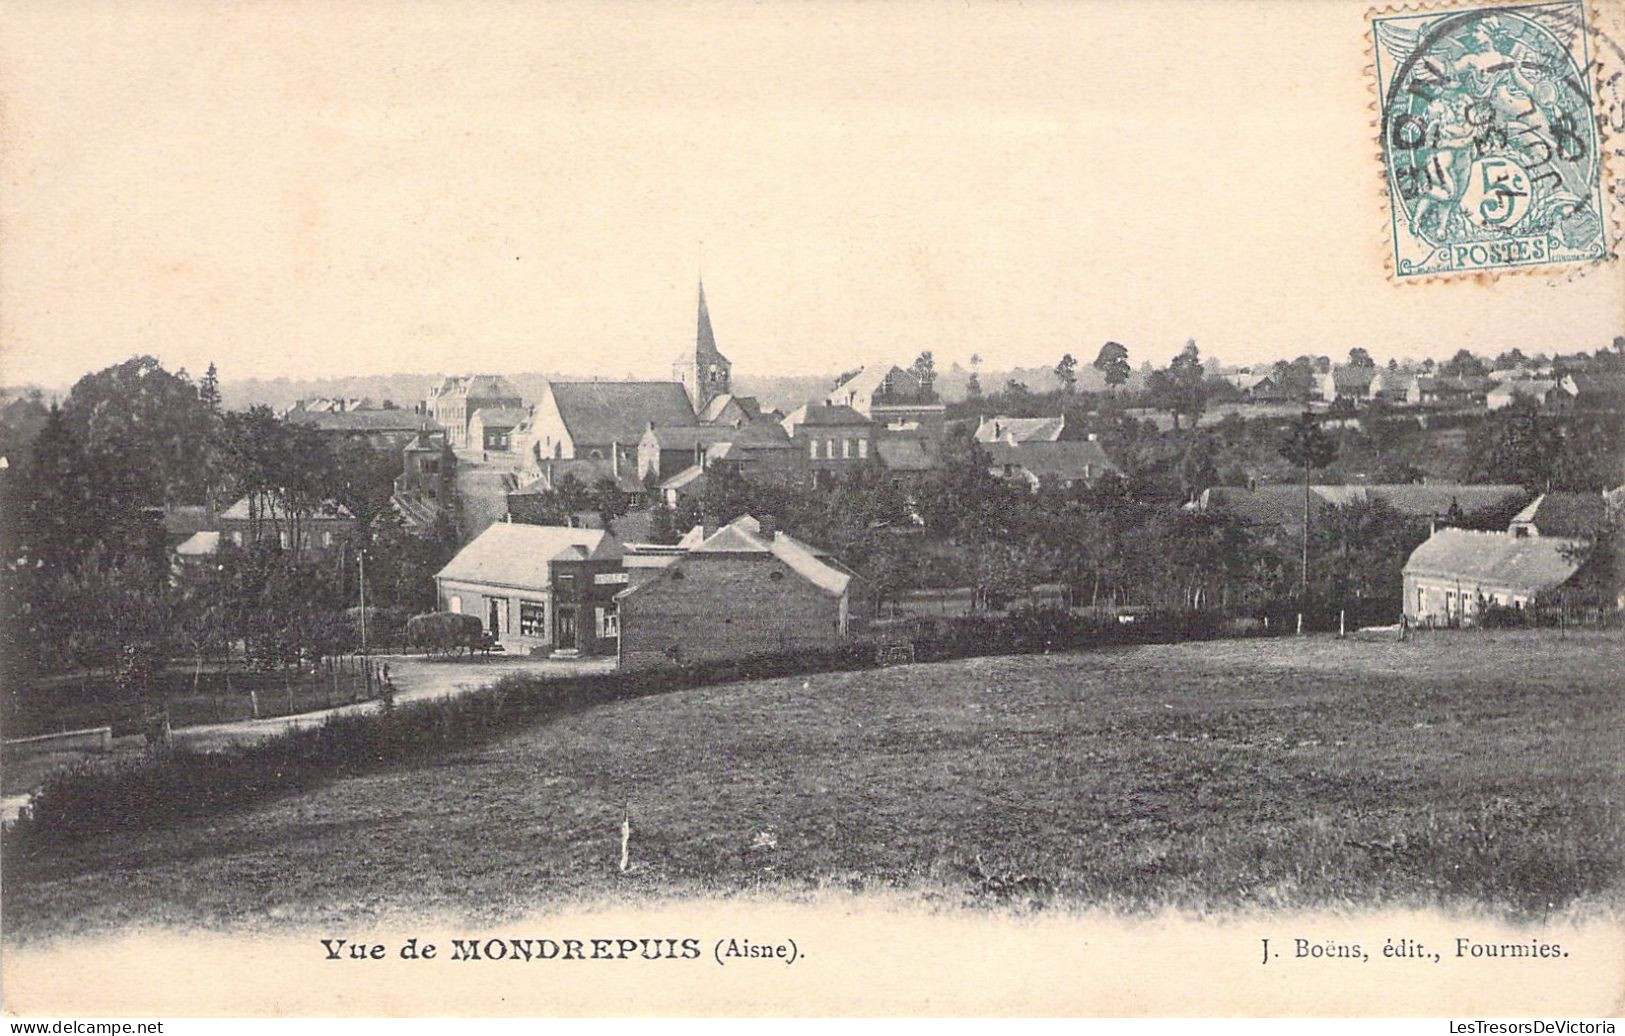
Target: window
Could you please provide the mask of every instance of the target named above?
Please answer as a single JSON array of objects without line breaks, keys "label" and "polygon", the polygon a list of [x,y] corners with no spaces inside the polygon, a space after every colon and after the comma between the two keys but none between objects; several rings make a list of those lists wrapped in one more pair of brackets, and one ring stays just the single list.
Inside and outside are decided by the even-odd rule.
[{"label": "window", "polygon": [[841,441],[841,454],[843,459],[850,459],[851,455],[851,439],[848,437],[843,437]]},{"label": "window", "polygon": [[520,618],[520,632],[522,636],[541,638],[545,638],[546,619],[545,604],[531,601],[521,601],[519,606]]},{"label": "window", "polygon": [[285,550],[289,548],[290,544],[289,534],[285,529],[278,532],[278,538],[280,547]]},{"label": "window", "polygon": [[772,581],[779,582],[784,579],[784,572],[781,570],[774,570],[770,572],[769,577]]},{"label": "window", "polygon": [[818,443],[816,439],[808,439],[809,455],[809,459],[817,459],[818,455]]},{"label": "window", "polygon": [[322,534],[322,544],[324,548],[330,548],[333,544],[333,533],[329,530],[324,530]]},{"label": "window", "polygon": [[861,460],[868,457],[868,439],[858,439],[858,455]]},{"label": "window", "polygon": [[833,439],[825,439],[825,456],[830,459],[834,459],[835,455],[835,443]]},{"label": "window", "polygon": [[243,535],[241,531],[234,531],[230,534],[232,543],[236,546],[241,547],[243,544]]},{"label": "window", "polygon": [[458,595],[454,595],[449,598],[448,608],[452,613],[461,613],[462,609],[462,598]]},{"label": "window", "polygon": [[597,634],[600,639],[619,637],[619,623],[618,612],[614,606],[605,607],[601,606],[596,609],[597,627]]}]

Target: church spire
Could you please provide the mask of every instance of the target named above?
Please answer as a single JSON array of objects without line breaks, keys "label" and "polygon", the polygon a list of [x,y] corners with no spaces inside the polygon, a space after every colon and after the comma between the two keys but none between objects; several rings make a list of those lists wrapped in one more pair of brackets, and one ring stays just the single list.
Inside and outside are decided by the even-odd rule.
[{"label": "church spire", "polygon": [[703,277],[699,280],[698,301],[698,319],[696,353],[697,357],[708,357],[718,353],[716,342],[708,311],[703,284]]}]

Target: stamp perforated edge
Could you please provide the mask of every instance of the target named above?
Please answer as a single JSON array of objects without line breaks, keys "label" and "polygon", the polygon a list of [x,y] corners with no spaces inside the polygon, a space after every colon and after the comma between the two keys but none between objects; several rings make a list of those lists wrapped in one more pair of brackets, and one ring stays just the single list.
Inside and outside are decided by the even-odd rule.
[{"label": "stamp perforated edge", "polygon": [[1610,63],[1602,55],[1611,53],[1620,67],[1616,71],[1625,74],[1625,39],[1611,48],[1602,28],[1601,0],[1579,0],[1586,17],[1584,32],[1590,58],[1586,71],[1593,90],[1591,114],[1598,128],[1600,189],[1605,256],[1597,260],[1568,259],[1516,267],[1500,267],[1467,271],[1442,271],[1400,276],[1395,265],[1395,250],[1392,236],[1394,219],[1382,128],[1383,100],[1377,65],[1375,19],[1456,11],[1505,10],[1541,6],[1551,0],[1529,0],[1487,3],[1482,0],[1440,0],[1369,8],[1363,22],[1364,73],[1368,90],[1368,127],[1372,132],[1382,223],[1385,280],[1390,284],[1487,283],[1506,277],[1551,277],[1617,267],[1620,255],[1622,224],[1620,211],[1625,190],[1625,182],[1617,179],[1615,151],[1625,144],[1625,134],[1614,134],[1599,109]]}]

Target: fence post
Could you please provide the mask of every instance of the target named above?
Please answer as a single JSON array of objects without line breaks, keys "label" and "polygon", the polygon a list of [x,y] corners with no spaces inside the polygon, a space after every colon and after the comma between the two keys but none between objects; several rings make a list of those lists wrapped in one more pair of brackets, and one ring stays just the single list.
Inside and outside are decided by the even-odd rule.
[{"label": "fence post", "polygon": [[1340,609],[1339,620],[1339,639],[1344,639],[1346,636],[1346,609]]},{"label": "fence post", "polygon": [[1303,615],[1301,611],[1297,613],[1296,624],[1296,633],[1301,636],[1303,633]]}]

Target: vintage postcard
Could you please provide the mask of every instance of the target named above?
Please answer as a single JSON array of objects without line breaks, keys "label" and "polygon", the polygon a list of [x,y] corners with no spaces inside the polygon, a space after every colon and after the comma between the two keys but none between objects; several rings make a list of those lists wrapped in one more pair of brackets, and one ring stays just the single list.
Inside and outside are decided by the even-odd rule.
[{"label": "vintage postcard", "polygon": [[1624,4],[1216,0],[996,3],[496,2],[17,0],[0,21],[0,993],[11,1020],[192,1017],[939,1016],[1597,1018],[1625,1010],[1625,538]]}]

